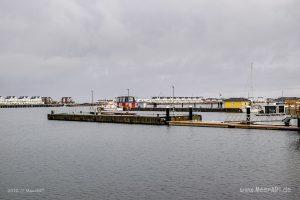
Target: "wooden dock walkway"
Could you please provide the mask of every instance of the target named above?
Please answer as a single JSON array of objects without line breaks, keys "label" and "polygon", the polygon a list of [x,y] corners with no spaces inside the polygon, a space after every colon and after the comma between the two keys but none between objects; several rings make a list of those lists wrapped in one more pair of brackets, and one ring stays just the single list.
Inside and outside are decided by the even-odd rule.
[{"label": "wooden dock walkway", "polygon": [[140,124],[159,125],[165,125],[166,121],[163,119],[159,117],[135,116],[137,115],[102,115],[82,114],[48,114],[48,120],[53,120],[74,121],[92,122],[113,123],[117,123],[136,124]]},{"label": "wooden dock walkway", "polygon": [[[53,120],[74,121],[93,122],[112,123],[116,123],[137,124],[160,125],[168,125],[169,123],[165,116],[158,116],[160,115],[152,116],[144,116],[138,115],[131,113],[109,113],[103,114],[99,113],[91,114],[70,114],[64,113],[56,114],[52,113],[47,115],[48,119],[49,120]],[[185,116],[184,115],[180,116],[170,116],[169,120],[174,121],[179,121],[183,120],[185,121],[189,119],[189,116]],[[201,116],[198,115],[194,115],[193,118],[196,119],[201,119]]]},{"label": "wooden dock walkway", "polygon": [[169,125],[178,126],[185,126],[204,127],[224,128],[231,128],[250,129],[270,130],[276,130],[295,131],[300,131],[300,128],[298,127],[293,126],[289,126],[269,125],[258,125],[250,124],[234,123],[216,122],[212,122],[194,121],[190,121],[186,120],[188,121],[171,121],[170,120]]}]

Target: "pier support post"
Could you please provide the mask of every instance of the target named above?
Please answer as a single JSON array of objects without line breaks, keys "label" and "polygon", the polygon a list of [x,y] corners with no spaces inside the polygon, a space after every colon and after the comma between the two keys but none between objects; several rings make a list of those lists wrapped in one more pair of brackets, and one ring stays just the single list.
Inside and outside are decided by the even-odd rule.
[{"label": "pier support post", "polygon": [[193,109],[191,105],[189,108],[189,120],[192,120],[193,114]]},{"label": "pier support post", "polygon": [[246,120],[247,124],[250,124],[251,116],[250,106],[247,106],[246,109]]},{"label": "pier support post", "polygon": [[300,117],[298,117],[297,120],[297,124],[300,129]]},{"label": "pier support post", "polygon": [[170,108],[168,106],[166,109],[166,121],[170,121],[171,120],[170,117]]}]

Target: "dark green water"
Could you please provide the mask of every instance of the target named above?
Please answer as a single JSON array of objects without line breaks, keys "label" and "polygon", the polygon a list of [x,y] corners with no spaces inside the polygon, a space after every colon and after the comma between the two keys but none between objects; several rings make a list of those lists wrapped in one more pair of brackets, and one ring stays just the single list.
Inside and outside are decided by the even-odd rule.
[{"label": "dark green water", "polygon": [[[51,111],[46,108],[35,108],[31,109],[0,109],[0,199],[156,199],[281,199],[299,199],[300,193],[300,153],[299,134],[294,132],[232,129],[131,125],[91,123],[83,122],[48,121],[45,115]],[[268,188],[281,187],[281,191],[255,192],[256,187]],[[223,114],[213,113],[203,114],[211,119],[220,118]],[[289,188],[289,192],[283,190]]]}]

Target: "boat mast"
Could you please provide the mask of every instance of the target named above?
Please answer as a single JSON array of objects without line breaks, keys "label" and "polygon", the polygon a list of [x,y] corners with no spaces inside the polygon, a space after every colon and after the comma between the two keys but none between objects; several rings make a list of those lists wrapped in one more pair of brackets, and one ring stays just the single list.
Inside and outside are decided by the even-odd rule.
[{"label": "boat mast", "polygon": [[173,116],[175,111],[174,102],[174,88],[175,90],[174,85],[172,85],[172,102],[173,112]]},{"label": "boat mast", "polygon": [[253,78],[253,62],[251,62],[251,66],[250,79],[250,84],[251,98],[254,98],[254,93]]}]

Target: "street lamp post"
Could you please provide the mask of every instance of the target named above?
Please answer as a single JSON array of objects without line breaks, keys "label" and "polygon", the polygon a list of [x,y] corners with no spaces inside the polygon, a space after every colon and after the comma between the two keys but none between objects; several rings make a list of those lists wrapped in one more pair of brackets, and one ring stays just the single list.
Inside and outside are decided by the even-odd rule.
[{"label": "street lamp post", "polygon": [[94,109],[93,105],[94,99],[94,92],[95,91],[91,90],[91,108],[92,112]]}]

